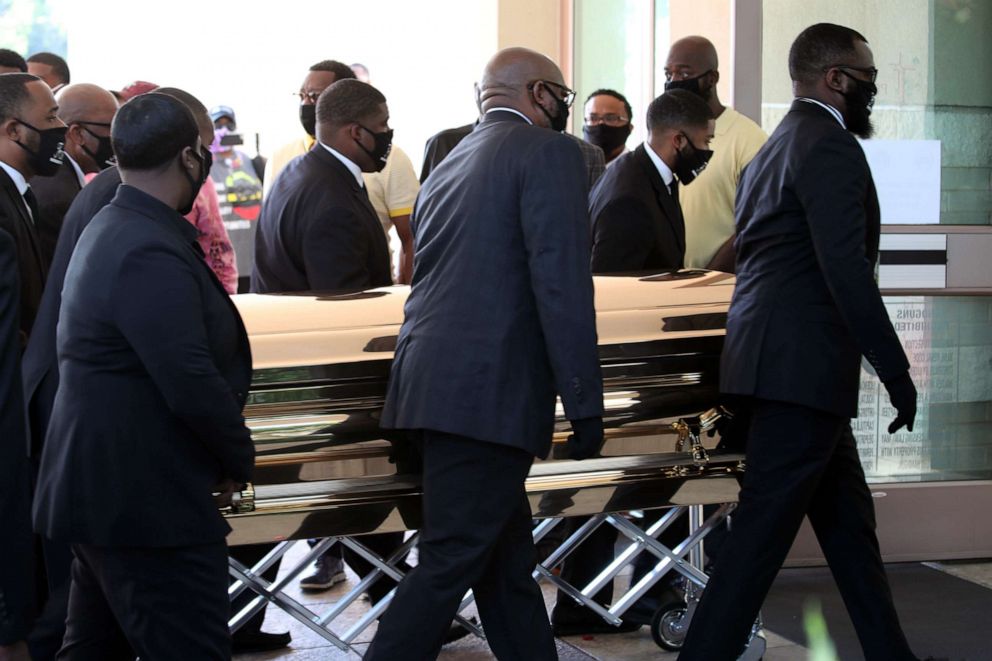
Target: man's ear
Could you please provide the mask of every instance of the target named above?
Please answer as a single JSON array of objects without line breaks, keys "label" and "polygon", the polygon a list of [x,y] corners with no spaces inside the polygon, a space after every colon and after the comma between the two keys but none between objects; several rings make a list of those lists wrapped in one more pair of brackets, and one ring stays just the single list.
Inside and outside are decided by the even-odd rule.
[{"label": "man's ear", "polygon": [[843,94],[845,91],[845,86],[844,79],[846,77],[839,68],[834,67],[827,70],[824,75],[827,87],[832,90]]},{"label": "man's ear", "polygon": [[66,133],[67,143],[70,140],[76,144],[81,145],[84,143],[85,139],[82,126],[78,124],[70,124]]},{"label": "man's ear", "polygon": [[2,135],[13,141],[17,141],[18,139],[19,128],[20,124],[17,120],[10,118],[4,122],[0,128],[0,135]]}]

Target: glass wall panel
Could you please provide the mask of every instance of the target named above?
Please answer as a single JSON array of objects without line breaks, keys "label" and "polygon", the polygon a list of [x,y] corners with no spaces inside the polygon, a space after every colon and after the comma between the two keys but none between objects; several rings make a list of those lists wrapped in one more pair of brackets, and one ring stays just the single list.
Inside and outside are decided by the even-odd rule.
[{"label": "glass wall panel", "polygon": [[992,297],[922,297],[886,297],[886,308],[911,363],[911,373],[919,391],[918,414],[913,432],[903,430],[893,435],[887,434],[887,426],[896,416],[883,386],[868,369],[863,369],[858,418],[852,424],[868,480],[877,482],[992,479]]},{"label": "glass wall panel", "polygon": [[798,12],[794,0],[763,0],[763,29],[762,126],[770,133],[788,110],[792,95],[787,66],[788,49],[793,39],[807,26],[821,21],[843,24],[861,32],[871,44],[878,72],[879,93],[873,115],[878,140],[940,140],[940,224],[992,225],[992,84],[992,40],[992,2],[965,0],[806,0]]},{"label": "glass wall panel", "polygon": [[651,98],[654,74],[653,57],[653,18],[652,3],[641,0],[576,0],[574,7],[574,77],[573,85],[577,92],[572,131],[580,137],[584,103],[589,93],[602,88],[613,89],[623,94],[632,105],[634,130],[627,144],[631,149],[646,138],[643,117]]}]

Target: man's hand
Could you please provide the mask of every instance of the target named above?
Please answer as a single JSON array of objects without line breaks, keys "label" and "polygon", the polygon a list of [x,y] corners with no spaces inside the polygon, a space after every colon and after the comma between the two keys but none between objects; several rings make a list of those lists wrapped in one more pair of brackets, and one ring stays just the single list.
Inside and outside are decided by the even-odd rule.
[{"label": "man's hand", "polygon": [[888,433],[893,434],[905,425],[908,432],[913,431],[917,408],[917,391],[908,371],[898,377],[894,378],[883,384],[888,392],[892,406],[897,410],[897,416],[888,427]]},{"label": "man's hand", "polygon": [[0,645],[0,661],[32,661],[26,644],[23,640],[12,645]]},{"label": "man's hand", "polygon": [[226,479],[212,489],[214,499],[218,508],[230,507],[232,500],[233,493],[240,491],[244,486],[230,479]]},{"label": "man's hand", "polygon": [[570,459],[582,460],[598,455],[604,443],[603,423],[601,416],[570,421],[573,432],[567,439],[566,445]]}]

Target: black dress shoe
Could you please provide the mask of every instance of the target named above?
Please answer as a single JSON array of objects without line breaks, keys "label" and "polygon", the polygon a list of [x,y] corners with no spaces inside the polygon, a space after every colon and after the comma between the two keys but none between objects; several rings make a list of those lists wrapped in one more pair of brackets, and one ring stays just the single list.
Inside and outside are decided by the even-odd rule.
[{"label": "black dress shoe", "polygon": [[234,653],[264,652],[281,649],[289,645],[292,639],[289,632],[277,633],[271,633],[259,631],[247,631],[239,630],[232,635],[232,648]]},{"label": "black dress shoe", "polygon": [[618,627],[610,624],[589,609],[569,602],[562,602],[555,606],[552,612],[551,620],[553,633],[556,637],[590,634],[606,634],[625,633],[638,630],[642,624],[634,622],[628,622],[625,618]]}]

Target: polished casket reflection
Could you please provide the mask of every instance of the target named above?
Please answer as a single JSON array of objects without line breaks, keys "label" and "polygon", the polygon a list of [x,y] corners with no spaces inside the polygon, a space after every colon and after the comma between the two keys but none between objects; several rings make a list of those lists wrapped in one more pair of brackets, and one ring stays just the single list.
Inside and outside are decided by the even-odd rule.
[{"label": "polished casket reflection", "polygon": [[[341,295],[246,295],[234,297],[250,335],[255,373],[245,414],[257,449],[255,481],[227,518],[233,529],[228,541],[235,544],[413,529],[419,527],[420,493],[414,453],[402,433],[380,431],[378,423],[408,287],[392,287]],[[743,467],[742,455],[711,450],[704,461],[676,448],[674,422],[717,405],[719,358],[734,276],[710,271],[686,271],[657,275],[595,277],[599,348],[604,380],[606,442],[603,458],[579,462],[551,457],[534,465],[526,485],[535,517],[567,516],[685,504],[723,503],[736,500],[737,484],[733,478]],[[559,405],[554,448],[561,447],[570,430]]]}]

